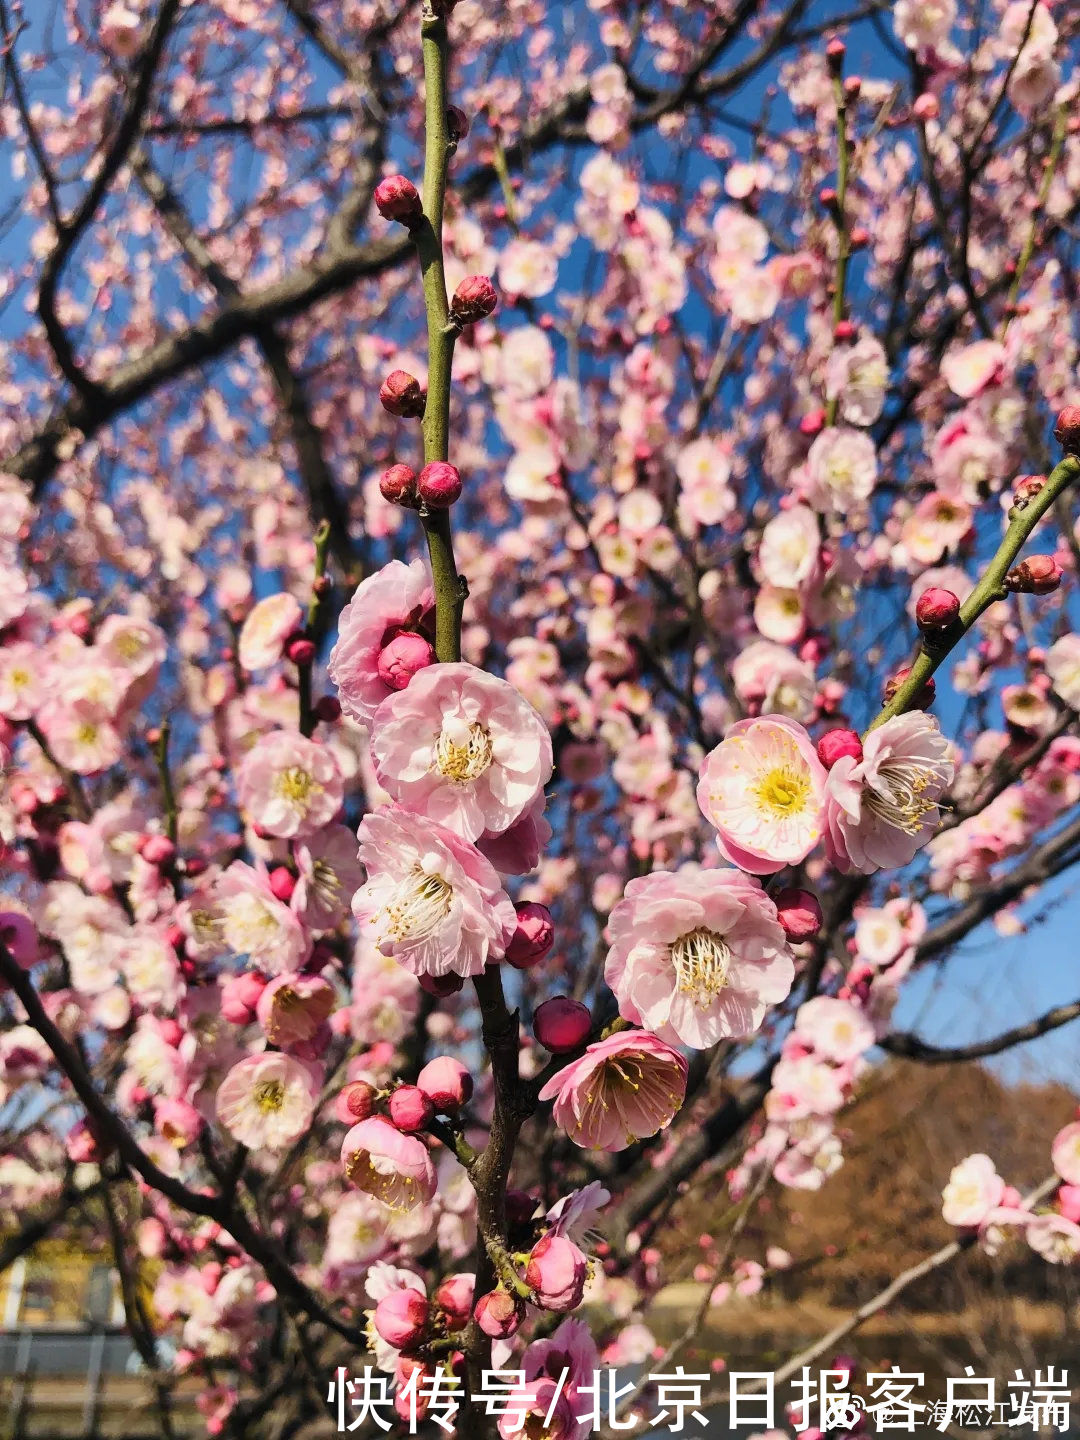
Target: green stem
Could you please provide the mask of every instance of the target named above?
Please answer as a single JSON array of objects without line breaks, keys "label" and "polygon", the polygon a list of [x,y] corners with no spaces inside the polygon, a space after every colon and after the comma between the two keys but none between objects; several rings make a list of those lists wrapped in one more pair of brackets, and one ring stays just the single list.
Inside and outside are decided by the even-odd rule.
[{"label": "green stem", "polygon": [[867,734],[888,720],[912,707],[914,700],[927,681],[989,606],[1007,596],[1004,580],[1019,552],[1045,513],[1080,476],[1080,457],[1068,455],[1053,469],[1042,490],[1025,507],[1011,511],[1011,522],[997,551],[982,579],[961,607],[957,623],[941,641],[928,648],[924,642],[907,677],[868,728]]},{"label": "green stem", "polygon": [[[423,191],[424,221],[412,232],[421,268],[428,332],[428,391],[422,426],[424,463],[449,460],[449,418],[452,365],[457,329],[450,325],[442,246],[443,217],[450,150],[446,116],[447,99],[448,42],[445,18],[425,8],[422,24],[422,50],[426,89],[425,106],[426,135]],[[460,661],[460,638],[465,589],[456,567],[449,514],[446,510],[421,512],[431,566],[436,605],[436,654],[441,663]]]},{"label": "green stem", "polygon": [[168,751],[171,729],[170,722],[166,719],[161,724],[155,750],[155,754],[163,796],[167,837],[175,846],[178,836],[178,809],[168,761]]}]

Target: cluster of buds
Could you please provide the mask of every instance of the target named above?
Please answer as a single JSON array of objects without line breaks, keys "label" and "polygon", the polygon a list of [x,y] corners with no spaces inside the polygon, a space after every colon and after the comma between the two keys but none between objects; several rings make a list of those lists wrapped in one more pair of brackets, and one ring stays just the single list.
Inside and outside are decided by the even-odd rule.
[{"label": "cluster of buds", "polygon": [[403,1134],[412,1135],[425,1131],[437,1114],[456,1117],[473,1096],[473,1078],[463,1063],[449,1056],[440,1056],[432,1060],[420,1071],[415,1084],[401,1084],[387,1094],[365,1080],[358,1079],[346,1084],[336,1097],[335,1110],[338,1120],[353,1125],[374,1115],[383,1101],[390,1123]]}]

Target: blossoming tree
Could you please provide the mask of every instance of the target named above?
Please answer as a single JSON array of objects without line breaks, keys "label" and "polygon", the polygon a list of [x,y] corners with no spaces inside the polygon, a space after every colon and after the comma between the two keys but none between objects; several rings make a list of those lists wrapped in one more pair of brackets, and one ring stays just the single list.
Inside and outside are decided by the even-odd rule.
[{"label": "blossoming tree", "polygon": [[[461,1431],[570,1440],[626,1422],[645,1386],[602,1415],[585,1404],[599,1363],[678,1362],[735,1277],[750,1294],[768,1271],[739,1239],[769,1188],[801,1189],[827,1208],[846,1106],[889,1054],[932,1063],[994,1055],[1080,1017],[1076,998],[953,1051],[896,1027],[892,1011],[910,976],[940,970],[979,925],[1015,934],[1049,883],[1080,859],[1080,647],[1069,605],[1080,572],[1075,227],[1080,207],[1080,130],[1074,120],[1080,15],[1054,0],[819,0],[481,5],[478,0],[64,0],[53,9],[0,0],[7,205],[0,394],[0,724],[5,888],[0,926],[0,1189],[6,1265],[50,1233],[100,1232],[120,1273],[130,1335],[154,1378],[163,1435],[175,1376],[196,1373],[211,1434],[288,1433],[327,1420],[327,1380],[365,1363],[388,1380],[399,1423],[442,1421],[452,1385]],[[1043,1183],[1022,1194],[980,1153],[935,1178],[955,1239],[927,1263],[1009,1243],[1065,1265],[1080,1256],[1080,1122],[1046,1134]],[[706,1302],[671,1348],[641,1347],[667,1217],[709,1195],[723,1242],[705,1268]],[[465,1412],[493,1369],[517,1373],[509,1410]],[[821,1356],[907,1284],[907,1275],[780,1373]]]}]

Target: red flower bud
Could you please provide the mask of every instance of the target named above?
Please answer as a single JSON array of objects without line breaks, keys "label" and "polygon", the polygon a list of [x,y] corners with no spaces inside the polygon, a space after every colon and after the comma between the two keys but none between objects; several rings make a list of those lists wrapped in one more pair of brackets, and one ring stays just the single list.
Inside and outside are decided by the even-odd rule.
[{"label": "red flower bud", "polygon": [[424,1340],[428,1326],[430,1309],[426,1295],[412,1288],[391,1290],[377,1304],[373,1318],[374,1327],[384,1341],[397,1349],[412,1350]]},{"label": "red flower bud", "polygon": [[315,657],[316,647],[313,641],[303,636],[297,636],[288,641],[285,648],[286,658],[297,665],[306,665],[311,663]]},{"label": "red flower bud", "polygon": [[820,929],[823,918],[821,906],[816,896],[807,890],[791,887],[782,890],[773,897],[779,922],[788,938],[794,942],[801,942],[813,938]]},{"label": "red flower bud", "polygon": [[388,1107],[391,1120],[398,1130],[410,1134],[423,1130],[430,1122],[434,1116],[434,1107],[430,1099],[417,1085],[402,1085],[391,1094]]},{"label": "red flower bud", "polygon": [[418,977],[420,986],[425,992],[438,998],[442,998],[459,992],[463,988],[464,978],[455,974],[448,974],[443,976],[435,976],[423,975]]},{"label": "red flower bud", "polygon": [[446,462],[432,462],[423,468],[417,480],[417,494],[420,500],[430,508],[437,509],[449,508],[460,496],[462,488],[461,476],[457,468]]},{"label": "red flower bud", "polygon": [[457,287],[450,305],[450,317],[460,326],[470,325],[493,313],[498,303],[498,297],[492,282],[487,276],[472,275],[464,278]]},{"label": "red flower bud", "polygon": [[851,75],[845,79],[843,87],[846,98],[850,100],[856,100],[860,97],[862,83],[861,78],[857,75]]},{"label": "red flower bud", "polygon": [[1062,575],[1062,567],[1052,555],[1035,555],[1026,558],[1006,574],[1004,581],[1005,588],[1015,593],[1045,594],[1050,593],[1059,587]]},{"label": "red flower bud", "polygon": [[809,436],[817,435],[825,427],[826,413],[823,409],[817,409],[803,416],[799,423],[799,429],[802,434]]},{"label": "red flower bud", "polygon": [[1080,405],[1070,405],[1061,410],[1058,416],[1053,435],[1059,442],[1067,454],[1080,454]]},{"label": "red flower bud", "polygon": [[323,723],[332,724],[340,720],[342,713],[342,707],[337,697],[329,695],[322,695],[314,706],[316,718]]},{"label": "red flower bud", "polygon": [[269,873],[268,880],[271,890],[276,898],[284,903],[288,903],[296,887],[297,879],[285,866],[277,866]]},{"label": "red flower bud", "polygon": [[367,1119],[374,1111],[377,1093],[372,1085],[364,1081],[354,1081],[344,1087],[335,1099],[335,1109],[338,1119],[351,1126],[361,1120]]},{"label": "red flower bud", "polygon": [[418,418],[424,414],[426,402],[426,391],[417,378],[402,370],[394,370],[386,377],[380,389],[380,402],[389,413],[398,417],[409,418]]},{"label": "red flower bud", "polygon": [[585,1043],[591,1031],[591,1017],[588,1007],[565,996],[556,996],[544,1002],[535,1010],[533,1031],[540,1044],[553,1053],[561,1053],[576,1049]]},{"label": "red flower bud", "polygon": [[838,728],[827,732],[817,742],[817,753],[822,764],[828,769],[845,756],[852,756],[858,763],[862,758],[863,751],[861,741],[857,733],[849,729]]},{"label": "red flower bud", "polygon": [[516,1332],[525,1317],[525,1308],[523,1302],[505,1291],[497,1289],[486,1293],[477,1302],[473,1313],[479,1327],[484,1333],[493,1338],[508,1338]]},{"label": "red flower bud", "polygon": [[379,676],[385,685],[394,690],[404,690],[417,672],[433,664],[436,659],[436,651],[425,637],[415,632],[405,631],[397,635],[382,648],[377,663]]},{"label": "red flower bud", "polygon": [[462,1329],[467,1325],[472,1312],[475,1283],[472,1274],[460,1273],[448,1276],[435,1291],[434,1301],[445,1317],[448,1330],[454,1331]]},{"label": "red flower bud", "polygon": [[543,905],[532,902],[524,902],[517,906],[517,928],[507,947],[505,955],[507,962],[517,969],[526,970],[539,963],[550,951],[554,942],[554,927],[550,911]]},{"label": "red flower bud", "polygon": [[380,477],[379,487],[382,497],[390,503],[411,507],[415,507],[417,503],[416,490],[416,475],[410,466],[398,463],[388,468]]},{"label": "red flower bud", "polygon": [[1013,495],[1015,507],[1022,509],[1041,492],[1046,483],[1046,476],[1040,474],[1018,476],[1013,486]]},{"label": "red flower bud", "polygon": [[176,846],[167,836],[156,834],[145,836],[138,847],[140,856],[149,864],[160,867],[169,864],[176,856]]},{"label": "red flower bud", "polygon": [[835,72],[839,70],[846,55],[846,46],[843,40],[838,37],[833,37],[826,45],[826,56],[829,64],[829,68]]},{"label": "red flower bud", "polygon": [[[899,668],[886,683],[883,699],[886,704],[892,699],[911,673],[911,666]],[[936,695],[936,683],[932,675],[926,681],[916,696],[914,702],[914,708],[925,709],[933,702]]]},{"label": "red flower bud", "polygon": [[422,201],[415,185],[405,176],[398,174],[382,180],[373,192],[376,207],[385,219],[402,223],[411,229],[419,222],[423,215]]},{"label": "red flower bud", "polygon": [[840,320],[834,327],[834,337],[837,342],[844,343],[854,341],[857,335],[857,328],[853,322],[849,320]]},{"label": "red flower bud", "polygon": [[912,108],[915,116],[918,120],[925,122],[937,118],[940,112],[940,104],[936,95],[931,92],[924,92],[916,98]]},{"label": "red flower bud", "polygon": [[960,603],[958,597],[952,592],[944,588],[932,586],[923,592],[916,603],[916,621],[921,630],[929,632],[943,631],[948,629],[957,621],[960,611]]},{"label": "red flower bud", "polygon": [[446,116],[448,136],[452,144],[456,145],[466,138],[469,132],[470,126],[469,117],[458,107],[452,105],[448,107]]},{"label": "red flower bud", "polygon": [[834,187],[823,187],[819,193],[819,200],[823,207],[830,209],[836,204],[838,196]]},{"label": "red flower bud", "polygon": [[439,1056],[424,1066],[417,1077],[417,1086],[428,1098],[438,1113],[455,1114],[471,1099],[473,1091],[473,1078],[467,1067],[460,1061],[450,1056]]}]

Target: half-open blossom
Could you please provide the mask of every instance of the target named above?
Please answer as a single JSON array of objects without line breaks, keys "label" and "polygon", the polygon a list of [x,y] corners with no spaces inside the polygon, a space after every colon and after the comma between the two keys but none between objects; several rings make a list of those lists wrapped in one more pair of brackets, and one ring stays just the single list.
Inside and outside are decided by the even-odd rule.
[{"label": "half-open blossom", "polygon": [[622,1016],[671,1041],[705,1049],[723,1038],[743,1036],[758,1030],[769,1007],[786,999],[794,979],[794,961],[773,904],[757,880],[734,870],[703,870],[686,867],[675,873],[660,871],[629,881],[622,900],[612,910],[607,933],[612,943],[605,963],[605,978],[616,995]]},{"label": "half-open blossom", "polygon": [[380,706],[372,722],[372,753],[379,781],[394,798],[470,840],[508,830],[534,801],[553,771],[551,738],[542,718],[510,684],[471,665],[458,663],[429,666],[414,676],[407,689],[390,695]]},{"label": "half-open blossom", "polygon": [[378,706],[394,691],[379,674],[379,659],[385,645],[402,631],[417,632],[426,613],[434,606],[434,593],[425,563],[417,558],[407,565],[395,559],[363,581],[339,616],[337,640],[328,659],[328,673],[336,686],[345,713],[365,725],[370,723]]},{"label": "half-open blossom", "polygon": [[525,1279],[533,1292],[535,1303],[541,1308],[558,1312],[573,1310],[580,1303],[588,1273],[588,1258],[569,1237],[551,1230],[533,1245],[525,1270]]},{"label": "half-open blossom", "polygon": [[287,1055],[275,1052],[246,1057],[231,1068],[217,1090],[216,1111],[218,1120],[237,1141],[251,1149],[279,1150],[289,1145],[305,1131],[313,1116],[317,1097],[317,1086],[312,1067]]},{"label": "half-open blossom", "polygon": [[696,798],[703,813],[717,831],[717,846],[728,861],[754,874],[769,874],[803,859],[817,843],[823,831],[826,772],[804,727],[784,716],[769,716],[736,722],[703,762]]},{"label": "half-open blossom", "polygon": [[1026,1228],[1026,1237],[1030,1246],[1048,1263],[1071,1265],[1080,1255],[1080,1226],[1062,1215],[1051,1213],[1035,1216]]},{"label": "half-open blossom", "polygon": [[975,1228],[982,1224],[1001,1203],[1005,1192],[1005,1182],[997,1172],[993,1161],[989,1156],[979,1153],[970,1156],[953,1168],[943,1194],[942,1216],[948,1224],[966,1228]]},{"label": "half-open blossom", "polygon": [[344,1172],[351,1183],[395,1210],[410,1210],[431,1200],[436,1190],[436,1175],[430,1156],[423,1142],[413,1136],[404,1134],[383,1117],[373,1116],[352,1127],[344,1138],[341,1155]]},{"label": "half-open blossom", "polygon": [[312,1038],[334,1009],[335,995],[332,986],[319,975],[284,974],[276,977],[261,991],[256,1006],[256,1016],[270,1044],[285,1049]]},{"label": "half-open blossom", "polygon": [[1080,1121],[1076,1121],[1064,1127],[1056,1136],[1051,1150],[1053,1165],[1058,1175],[1070,1185],[1080,1186]]},{"label": "half-open blossom", "polygon": [[948,744],[933,717],[919,710],[890,718],[866,737],[861,761],[849,756],[840,758],[828,773],[826,803],[827,843],[830,860],[843,870],[869,874],[880,868],[892,869],[907,865],[936,830],[939,820],[939,800],[952,781],[955,766],[947,756]]},{"label": "half-open blossom", "polygon": [[301,627],[303,617],[299,602],[289,593],[279,593],[267,597],[256,604],[245,619],[239,636],[238,655],[241,666],[246,670],[257,670],[267,668],[280,661],[285,641]]},{"label": "half-open blossom", "polygon": [[589,1046],[583,1056],[556,1074],[538,1094],[541,1101],[554,1100],[553,1118],[577,1145],[590,1149],[619,1151],[667,1126],[684,1102],[688,1069],[685,1056],[648,1031],[618,1032]]},{"label": "half-open blossom", "polygon": [[260,737],[245,757],[237,772],[237,787],[240,804],[251,821],[270,835],[286,838],[308,835],[330,823],[342,805],[344,792],[342,777],[333,754],[329,748],[295,732],[276,730]]},{"label": "half-open blossom", "polygon": [[386,806],[366,816],[359,829],[360,855],[369,879],[353,898],[353,914],[365,926],[384,954],[394,956],[412,975],[479,975],[489,961],[500,959],[516,928],[516,913],[492,866],[476,848],[439,824],[396,806]]}]

